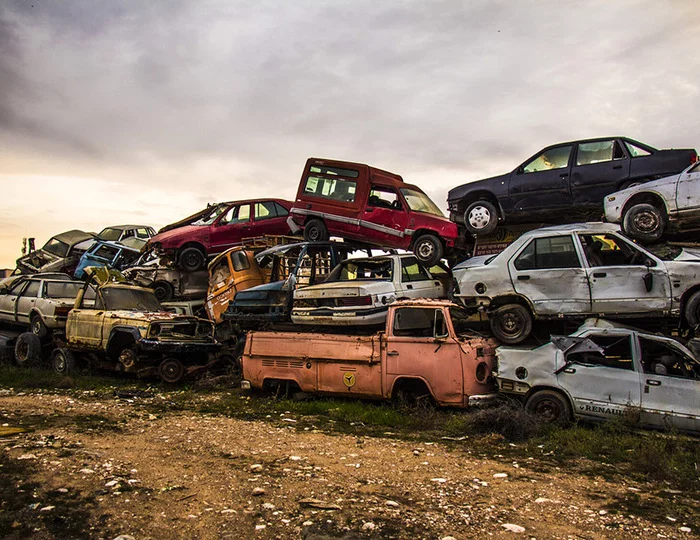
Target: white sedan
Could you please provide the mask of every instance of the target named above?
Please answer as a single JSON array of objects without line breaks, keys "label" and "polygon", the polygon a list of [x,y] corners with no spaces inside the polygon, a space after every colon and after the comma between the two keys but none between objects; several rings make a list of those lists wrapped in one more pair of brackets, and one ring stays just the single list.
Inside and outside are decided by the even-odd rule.
[{"label": "white sedan", "polygon": [[700,162],[693,164],[681,173],[631,187],[608,195],[604,200],[605,220],[612,223],[621,223],[624,231],[628,236],[641,241],[657,241],[666,229],[679,230],[698,229],[700,225]]},{"label": "white sedan", "polygon": [[325,282],[321,284],[298,289],[294,294],[294,301],[291,316],[293,322],[299,324],[340,325],[375,325],[384,323],[388,310],[388,305],[397,300],[420,298],[446,298],[451,279],[450,273],[439,264],[427,270],[412,254],[404,254],[345,260],[334,268]]},{"label": "white sedan", "polygon": [[573,418],[600,421],[622,416],[636,421],[644,427],[700,432],[700,364],[689,349],[670,338],[645,332],[600,319],[589,319],[575,332],[569,336],[552,336],[552,341],[536,349],[526,350],[501,346],[496,351],[498,366],[495,374],[501,393],[517,396],[523,399],[527,409],[551,422],[565,422]]}]

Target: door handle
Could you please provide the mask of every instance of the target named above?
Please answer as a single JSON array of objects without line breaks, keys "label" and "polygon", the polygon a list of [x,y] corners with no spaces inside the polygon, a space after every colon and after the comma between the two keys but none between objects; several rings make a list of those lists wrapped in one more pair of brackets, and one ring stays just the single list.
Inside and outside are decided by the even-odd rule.
[{"label": "door handle", "polygon": [[593,277],[596,278],[602,278],[606,277],[607,274],[604,272],[595,272],[594,274],[593,272]]},{"label": "door handle", "polygon": [[410,284],[409,283],[406,287],[407,289],[412,290],[413,288],[414,287]]},{"label": "door handle", "polygon": [[518,275],[517,279],[520,280],[529,280],[530,278],[530,276],[528,275]]},{"label": "door handle", "polygon": [[565,178],[569,176],[568,173],[563,173],[559,175],[561,178]]},{"label": "door handle", "polygon": [[567,368],[563,370],[564,372],[565,373],[572,374],[576,373],[576,369],[574,368]]},{"label": "door handle", "polygon": [[615,165],[611,168],[616,169],[621,169],[622,167],[622,165]]},{"label": "door handle", "polygon": [[374,210],[374,208],[372,207],[367,207],[366,210],[366,212],[373,212]]},{"label": "door handle", "polygon": [[648,379],[646,382],[648,385],[653,386],[660,386],[661,384],[661,382],[657,380]]},{"label": "door handle", "polygon": [[399,354],[399,352],[397,351],[387,351],[387,356],[398,356]]}]

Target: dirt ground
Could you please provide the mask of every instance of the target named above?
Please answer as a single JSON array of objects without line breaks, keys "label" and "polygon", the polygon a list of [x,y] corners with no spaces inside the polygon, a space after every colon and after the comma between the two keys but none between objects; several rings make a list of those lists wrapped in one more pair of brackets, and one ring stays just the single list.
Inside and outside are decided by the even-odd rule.
[{"label": "dirt ground", "polygon": [[[94,392],[19,392],[0,389],[0,534],[5,538],[134,538],[457,538],[510,537],[533,538],[687,538],[696,536],[697,516],[678,515],[647,516],[629,509],[653,505],[659,489],[650,483],[628,483],[624,477],[597,477],[545,466],[537,455],[515,461],[500,455],[484,456],[473,453],[468,440],[407,441],[387,435],[376,437],[336,434],[306,426],[291,414],[250,421],[200,413],[156,411],[151,402],[165,397],[94,396]],[[682,498],[685,494],[669,490],[668,497]]]}]

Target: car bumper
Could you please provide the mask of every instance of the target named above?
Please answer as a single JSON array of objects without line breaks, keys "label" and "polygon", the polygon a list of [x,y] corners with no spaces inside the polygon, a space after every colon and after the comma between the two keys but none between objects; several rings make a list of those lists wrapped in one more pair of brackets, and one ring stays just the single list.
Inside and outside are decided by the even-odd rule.
[{"label": "car bumper", "polygon": [[142,339],[138,342],[138,347],[141,352],[150,352],[162,354],[181,354],[204,353],[212,353],[217,351],[221,348],[220,344],[213,342],[172,342],[160,341],[146,338]]},{"label": "car bumper", "polygon": [[292,311],[291,318],[294,323],[299,324],[311,324],[340,326],[385,324],[388,311],[388,306],[381,306],[367,309],[357,309],[335,310],[328,308],[319,308],[315,309],[301,308],[296,308]]},{"label": "car bumper", "polygon": [[498,400],[498,392],[493,392],[493,393],[468,396],[467,405],[470,407],[484,407],[492,405]]}]

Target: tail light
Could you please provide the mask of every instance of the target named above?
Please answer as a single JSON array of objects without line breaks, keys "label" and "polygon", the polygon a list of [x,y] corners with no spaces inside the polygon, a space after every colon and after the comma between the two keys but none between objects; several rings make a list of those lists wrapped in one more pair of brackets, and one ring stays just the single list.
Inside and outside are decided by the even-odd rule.
[{"label": "tail light", "polygon": [[355,306],[364,306],[371,305],[372,301],[371,296],[360,296],[356,297],[346,297],[338,299],[338,306],[348,307]]},{"label": "tail light", "polygon": [[690,163],[692,164],[697,162],[698,160],[698,156],[697,152],[693,152],[692,156],[691,154],[691,159]]},{"label": "tail light", "polygon": [[69,312],[73,308],[70,306],[58,306],[57,308],[56,306],[54,313],[56,317],[67,317]]}]

